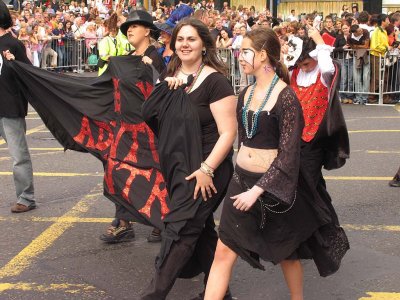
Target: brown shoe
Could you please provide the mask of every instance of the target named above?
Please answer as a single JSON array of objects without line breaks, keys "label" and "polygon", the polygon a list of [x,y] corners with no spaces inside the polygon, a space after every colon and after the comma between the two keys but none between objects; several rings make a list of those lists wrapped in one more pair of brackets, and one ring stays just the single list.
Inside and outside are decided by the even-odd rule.
[{"label": "brown shoe", "polygon": [[28,206],[21,204],[17,203],[11,207],[11,212],[14,213],[21,213],[26,212],[32,210],[36,208],[36,206],[35,204]]}]

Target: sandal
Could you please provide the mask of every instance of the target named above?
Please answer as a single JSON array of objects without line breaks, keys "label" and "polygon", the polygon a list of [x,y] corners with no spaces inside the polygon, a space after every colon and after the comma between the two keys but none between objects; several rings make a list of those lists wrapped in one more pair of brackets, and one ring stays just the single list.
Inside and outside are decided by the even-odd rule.
[{"label": "sandal", "polygon": [[135,233],[132,224],[128,223],[130,225],[126,226],[119,226],[119,221],[118,219],[118,224],[114,223],[115,219],[109,228],[108,228],[106,233],[101,235],[99,238],[103,241],[107,243],[114,243],[127,242],[132,241],[135,237]]}]

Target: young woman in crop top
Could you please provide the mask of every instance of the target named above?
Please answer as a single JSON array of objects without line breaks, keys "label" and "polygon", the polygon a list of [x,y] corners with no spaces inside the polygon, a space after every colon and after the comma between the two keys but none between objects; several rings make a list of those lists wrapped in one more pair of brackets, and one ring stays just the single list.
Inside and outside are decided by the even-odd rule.
[{"label": "young woman in crop top", "polygon": [[239,139],[239,150],[234,174],[229,186],[224,202],[219,231],[219,239],[205,294],[205,300],[221,300],[228,285],[233,267],[238,255],[252,266],[264,270],[264,266],[260,263],[260,259],[276,264],[280,264],[290,291],[292,300],[303,300],[302,266],[299,259],[310,258],[310,252],[302,251],[302,246],[327,221],[319,219],[312,204],[314,199],[308,194],[309,190],[300,173],[301,136],[304,124],[302,109],[294,91],[290,88],[288,72],[280,61],[280,44],[277,36],[271,29],[255,29],[245,35],[242,46],[239,61],[247,74],[256,76],[256,83],[246,88],[239,96],[237,112]]}]

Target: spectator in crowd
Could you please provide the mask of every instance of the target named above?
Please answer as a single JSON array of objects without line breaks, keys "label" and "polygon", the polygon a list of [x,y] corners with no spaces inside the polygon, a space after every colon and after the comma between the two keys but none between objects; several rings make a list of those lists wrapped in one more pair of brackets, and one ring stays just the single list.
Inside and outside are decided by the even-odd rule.
[{"label": "spectator in crowd", "polygon": [[98,63],[99,68],[98,75],[100,76],[107,69],[109,61],[111,56],[115,56],[119,55],[118,50],[116,37],[118,33],[118,26],[117,28],[118,17],[115,13],[111,17],[104,22],[105,33],[105,37],[99,42],[99,65]]},{"label": "spectator in crowd", "polygon": [[43,38],[43,42],[42,59],[41,66],[42,68],[46,68],[48,67],[47,62],[48,58],[50,58],[50,67],[53,68],[57,67],[57,58],[58,56],[56,52],[52,49],[52,45],[53,37],[52,28],[46,24],[45,28],[46,32],[45,31],[45,35]]},{"label": "spectator in crowd", "polygon": [[51,7],[55,12],[60,10],[59,1],[57,0],[52,0],[51,3]]},{"label": "spectator in crowd", "polygon": [[343,16],[343,15],[349,13],[349,10],[348,5],[344,4],[342,7],[342,9],[339,13],[338,15],[341,19]]},{"label": "spectator in crowd", "polygon": [[84,35],[85,41],[86,54],[88,59],[89,69],[90,71],[94,71],[97,65],[97,61],[95,61],[94,57],[97,57],[98,52],[97,49],[97,41],[98,43],[95,25],[95,23],[91,22],[90,21],[87,25]]},{"label": "spectator in crowd", "polygon": [[77,17],[75,20],[74,24],[72,26],[72,30],[74,34],[75,38],[76,39],[80,39],[84,37],[85,30],[86,30],[84,25],[84,21],[83,21],[82,17]]},{"label": "spectator in crowd", "polygon": [[63,69],[66,54],[65,49],[65,37],[64,26],[62,22],[60,22],[55,29],[54,28],[52,32],[53,34],[53,39],[55,39],[56,40],[55,45],[55,49],[57,53],[58,63],[59,68],[57,69],[60,73]]},{"label": "spectator in crowd", "polygon": [[220,35],[217,36],[217,39],[216,44],[217,48],[228,48],[232,45],[232,41],[233,39],[229,37],[228,32],[224,29],[223,28],[220,32]]},{"label": "spectator in crowd", "polygon": [[315,15],[312,13],[310,13],[306,15],[305,20],[306,24],[311,27],[315,24],[314,23]]},{"label": "spectator in crowd", "polygon": [[[371,36],[370,48],[371,60],[371,74],[370,89],[370,93],[376,93],[373,95],[369,94],[368,99],[368,103],[375,104],[373,103],[378,103],[379,84],[381,68],[381,59],[386,53],[386,52],[392,48],[389,44],[388,36],[386,31],[386,27],[390,24],[388,16],[385,14],[380,14],[377,19],[377,26],[373,32]],[[384,86],[387,85],[385,81]],[[387,81],[387,78],[384,79]]]},{"label": "spectator in crowd", "polygon": [[360,26],[355,24],[350,27],[350,35],[348,38],[348,43],[350,47],[354,52],[354,68],[353,74],[355,93],[356,91],[354,103],[359,104],[367,104],[367,94],[369,90],[370,78],[370,69],[369,52],[368,50],[370,46],[370,36],[368,31]]},{"label": "spectator in crowd", "polygon": [[287,18],[287,20],[291,22],[296,21],[298,21],[298,16],[297,18],[294,8],[293,10],[292,8],[291,13]]},{"label": "spectator in crowd", "polygon": [[303,25],[299,27],[297,32],[297,36],[301,38],[303,38],[307,37],[307,29],[305,25]]},{"label": "spectator in crowd", "polygon": [[353,3],[352,6],[352,12],[353,16],[357,19],[359,16],[358,5],[357,3]]},{"label": "spectator in crowd", "polygon": [[339,33],[336,38],[334,45],[334,56],[340,61],[341,69],[341,75],[340,90],[345,92],[340,93],[340,96],[342,103],[353,103],[354,99],[354,94],[351,93],[354,91],[353,80],[353,59],[352,52],[348,51],[350,47],[348,43],[348,39],[350,38],[350,27],[347,22],[343,22],[340,35]]},{"label": "spectator in crowd", "polygon": [[336,32],[333,19],[331,15],[329,15],[325,17],[324,23],[324,27],[321,31],[321,35],[324,35],[322,34],[326,33],[333,37],[334,38],[336,38],[337,34],[337,32]]},{"label": "spectator in crowd", "polygon": [[[232,44],[231,48],[237,51],[239,51],[241,47],[243,40],[243,39],[246,34],[247,30],[245,25],[238,24],[236,25],[239,29],[240,34],[236,36]],[[240,77],[239,84],[240,87],[239,90],[240,92],[244,87],[248,85],[248,79],[243,69],[243,67],[240,63],[238,64]]]},{"label": "spectator in crowd", "polygon": [[28,33],[26,25],[20,29],[18,37],[18,40],[20,40],[24,46],[25,47],[26,55],[30,61],[32,63],[33,63],[33,59],[31,51],[30,37]]},{"label": "spectator in crowd", "polygon": [[393,25],[394,25],[395,29],[395,31],[398,31],[400,26],[400,14],[399,12],[395,12],[397,13],[394,13],[390,16],[390,20]]},{"label": "spectator in crowd", "polygon": [[79,8],[79,13],[82,15],[87,15],[89,11],[88,10],[84,1],[82,1]]},{"label": "spectator in crowd", "polygon": [[208,18],[209,20],[209,14],[208,10],[204,10],[200,9],[195,11],[193,17],[201,21],[202,21],[207,27],[209,23]]},{"label": "spectator in crowd", "polygon": [[375,28],[374,26],[370,26],[368,25],[370,17],[369,13],[366,11],[361,11],[358,18],[358,23],[360,27],[361,28],[368,31],[369,35],[371,35]]},{"label": "spectator in crowd", "polygon": [[173,27],[171,26],[167,23],[161,23],[158,27],[160,30],[160,36],[159,40],[161,41],[162,45],[158,50],[158,52],[162,57],[166,66],[168,64],[174,52],[172,51],[170,43],[171,43],[171,38],[173,30]]},{"label": "spectator in crowd", "polygon": [[232,37],[232,34],[230,30],[222,25],[222,19],[219,18],[215,20],[215,28],[210,31],[212,32],[210,32],[215,41],[216,41],[218,35],[220,35],[221,30],[224,29],[228,32],[229,37]]},{"label": "spectator in crowd", "polygon": [[337,34],[339,34],[340,33],[343,22],[343,19],[341,18],[337,18],[335,22],[334,23],[334,28]]},{"label": "spectator in crowd", "polygon": [[40,67],[40,58],[39,60],[40,55],[40,51],[41,51],[39,42],[38,33],[38,25],[34,25],[34,26],[30,33],[29,34],[30,50],[31,48],[32,64],[36,67]]},{"label": "spectator in crowd", "polygon": [[[75,43],[75,37],[72,28],[73,23],[71,21],[67,21],[65,24],[64,35],[65,33],[65,52],[66,52],[64,65],[66,66],[75,65],[77,64],[76,58],[77,48],[77,43]],[[76,73],[76,68],[71,68],[71,67],[66,70],[67,71],[75,71]]]}]

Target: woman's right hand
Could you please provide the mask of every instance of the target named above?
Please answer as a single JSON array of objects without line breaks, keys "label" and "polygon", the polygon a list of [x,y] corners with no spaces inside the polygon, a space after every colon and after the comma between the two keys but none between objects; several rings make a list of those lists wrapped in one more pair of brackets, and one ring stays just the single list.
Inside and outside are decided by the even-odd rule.
[{"label": "woman's right hand", "polygon": [[177,90],[176,89],[183,84],[183,80],[179,78],[175,77],[166,77],[165,80],[166,81],[168,82],[168,86],[171,90],[173,89]]},{"label": "woman's right hand", "polygon": [[3,50],[3,55],[5,58],[6,59],[10,61],[11,60],[15,60],[15,56],[8,50],[4,51]]}]

